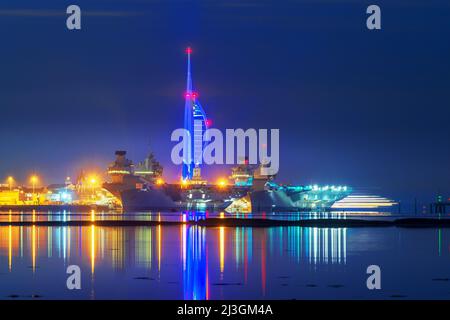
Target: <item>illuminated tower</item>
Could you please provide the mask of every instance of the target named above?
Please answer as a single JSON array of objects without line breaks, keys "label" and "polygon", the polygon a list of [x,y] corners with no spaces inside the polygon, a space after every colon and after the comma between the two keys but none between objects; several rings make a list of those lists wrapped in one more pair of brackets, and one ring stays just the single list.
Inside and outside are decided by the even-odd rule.
[{"label": "illuminated tower", "polygon": [[187,82],[185,96],[184,128],[190,133],[190,145],[187,139],[184,139],[184,148],[182,174],[183,180],[191,180],[193,176],[194,167],[200,167],[202,160],[202,154],[205,144],[202,140],[203,135],[209,124],[204,111],[198,99],[198,94],[193,89],[191,70],[191,61],[190,59],[192,50],[189,46],[186,50],[187,58]]}]

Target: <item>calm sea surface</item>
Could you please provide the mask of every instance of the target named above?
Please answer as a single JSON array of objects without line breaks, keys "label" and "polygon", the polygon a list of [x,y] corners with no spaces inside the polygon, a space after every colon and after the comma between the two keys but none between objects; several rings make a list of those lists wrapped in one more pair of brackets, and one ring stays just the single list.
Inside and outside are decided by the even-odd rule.
[{"label": "calm sea surface", "polygon": [[[146,227],[99,227],[94,224],[84,227],[0,226],[0,299],[269,299],[450,299],[450,229],[423,228],[315,228],[293,227],[252,228],[204,227],[183,225]],[[80,219],[123,219],[122,215],[107,215],[33,214],[27,215],[13,213],[0,215],[0,221]],[[366,286],[366,267],[373,264],[381,266],[381,290],[369,291]],[[81,269],[81,290],[68,290],[66,286],[67,275],[66,270],[69,265],[78,265]],[[165,219],[181,221],[195,217],[174,214],[134,215],[133,219]],[[289,220],[295,217],[286,215]],[[309,217],[304,215],[296,219]]]}]

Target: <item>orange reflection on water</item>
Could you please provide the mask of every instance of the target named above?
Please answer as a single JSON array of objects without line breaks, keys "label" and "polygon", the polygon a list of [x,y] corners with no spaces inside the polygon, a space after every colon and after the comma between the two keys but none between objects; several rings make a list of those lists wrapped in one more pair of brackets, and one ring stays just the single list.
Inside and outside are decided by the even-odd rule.
[{"label": "orange reflection on water", "polygon": [[162,236],[162,232],[161,225],[158,225],[157,229],[158,231],[158,238],[157,242],[158,248],[158,272],[160,271],[161,267],[161,249],[162,243],[161,245]]},{"label": "orange reflection on water", "polygon": [[223,227],[219,227],[219,250],[220,268],[220,272],[222,273],[224,272],[224,268],[225,250],[225,228]]},{"label": "orange reflection on water", "polygon": [[32,269],[33,273],[35,272],[36,264],[36,227],[34,224],[32,227],[32,240]]},{"label": "orange reflection on water", "polygon": [[8,245],[8,268],[11,273],[12,267],[12,227],[10,224],[8,232],[8,240],[9,238]]},{"label": "orange reflection on water", "polygon": [[0,227],[0,251],[4,251],[8,258],[8,269],[10,273],[12,271],[13,261],[13,257],[14,253],[19,253],[21,244],[19,232],[20,228],[9,225],[10,226]]},{"label": "orange reflection on water", "polygon": [[95,226],[93,223],[91,226],[91,271],[92,275],[94,274],[95,270]]},{"label": "orange reflection on water", "polygon": [[[18,265],[23,265],[22,260],[27,261],[31,267],[27,272],[47,273],[47,263],[63,259],[62,264],[67,265],[66,257],[71,255],[69,262],[82,262],[87,270],[91,269],[92,277],[107,268],[121,271],[136,267],[144,267],[150,276],[158,273],[157,277],[162,280],[176,277],[172,266],[179,268],[186,299],[215,299],[224,290],[215,283],[236,277],[239,282],[255,288],[260,296],[267,297],[273,289],[271,274],[276,270],[279,256],[286,261],[297,263],[323,264],[346,263],[346,229],[285,227],[275,228],[234,228],[222,226],[217,228],[209,228],[185,224],[176,227],[159,225],[150,227],[125,228],[98,226],[91,222],[88,226],[78,227],[46,227],[34,226],[24,227],[8,226],[0,227],[0,254],[3,270],[9,269],[13,273],[19,271]],[[163,257],[162,250],[166,248],[168,249]],[[227,270],[225,270],[225,259],[227,259]],[[162,264],[168,267],[161,270]],[[45,258],[53,258],[50,262]],[[175,241],[179,236],[180,242]],[[92,216],[88,213],[88,220]]]}]

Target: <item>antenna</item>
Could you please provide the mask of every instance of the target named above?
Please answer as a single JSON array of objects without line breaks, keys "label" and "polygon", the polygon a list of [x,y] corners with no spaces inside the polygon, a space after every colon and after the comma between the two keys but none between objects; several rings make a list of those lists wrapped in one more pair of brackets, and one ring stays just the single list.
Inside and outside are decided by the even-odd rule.
[{"label": "antenna", "polygon": [[190,95],[192,92],[192,86],[191,67],[191,55],[192,51],[191,47],[187,47],[185,51],[188,57],[187,64],[187,82],[186,91],[186,95]]}]

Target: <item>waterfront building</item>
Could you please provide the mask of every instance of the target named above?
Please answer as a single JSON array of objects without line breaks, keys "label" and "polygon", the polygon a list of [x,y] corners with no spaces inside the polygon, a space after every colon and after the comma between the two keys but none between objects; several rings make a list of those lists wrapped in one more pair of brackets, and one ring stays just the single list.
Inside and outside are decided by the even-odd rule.
[{"label": "waterfront building", "polygon": [[18,190],[11,190],[4,188],[6,189],[0,190],[0,205],[16,205],[20,203],[20,191]]}]

